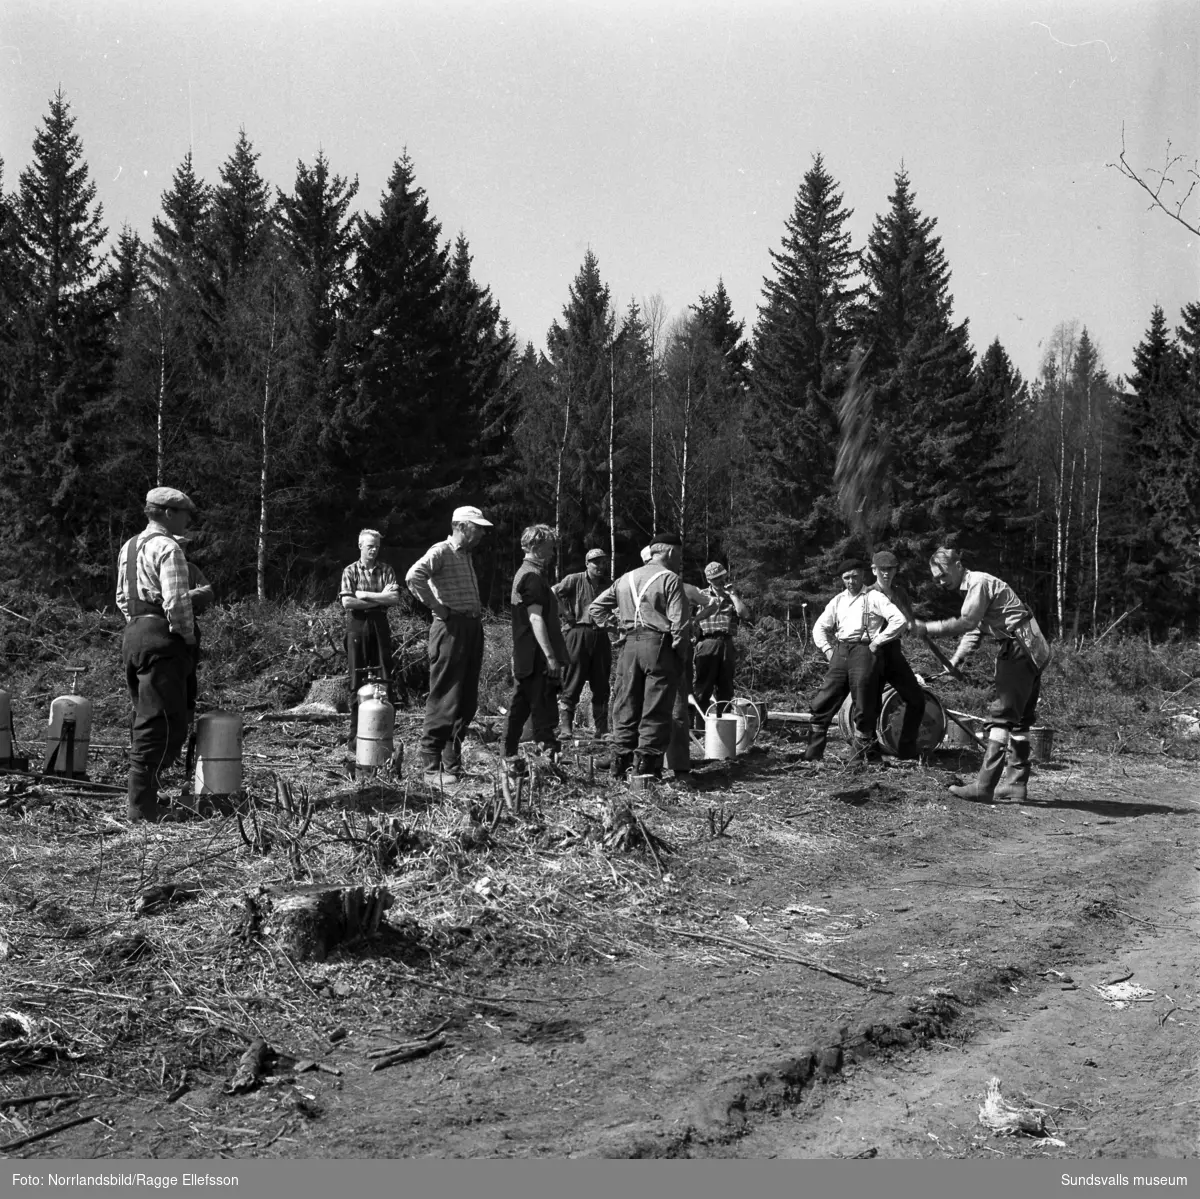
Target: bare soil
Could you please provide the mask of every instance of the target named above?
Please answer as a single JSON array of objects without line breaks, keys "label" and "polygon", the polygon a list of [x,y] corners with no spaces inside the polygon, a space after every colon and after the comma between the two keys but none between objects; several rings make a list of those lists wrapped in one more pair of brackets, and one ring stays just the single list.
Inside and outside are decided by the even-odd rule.
[{"label": "bare soil", "polygon": [[[746,758],[697,770],[695,791],[665,788],[636,800],[644,825],[673,846],[660,866],[646,849],[610,854],[585,830],[609,792],[582,760],[542,783],[538,827],[504,814],[486,842],[443,853],[453,822],[422,818],[434,842],[357,879],[389,884],[397,898],[380,933],[319,963],[290,961],[264,941],[209,940],[181,952],[203,913],[236,909],[252,864],[287,878],[281,855],[252,854],[226,819],[103,833],[120,797],[24,800],[1,807],[0,967],[14,981],[4,1007],[55,1019],[74,1052],[0,1058],[0,1146],[90,1112],[99,1118],[10,1151],[35,1157],[774,1156],[808,1157],[1195,1156],[1200,1005],[1200,836],[1195,767],[1165,758],[1071,751],[1035,773],[1028,803],[963,803],[945,786],[975,770],[974,755],[939,754],[927,765],[809,766],[786,737],[767,735]],[[315,827],[349,804],[335,728],[260,724],[247,742],[265,763],[251,771],[250,790],[267,791],[273,774],[303,782],[328,801]],[[189,837],[172,877],[200,886],[209,906],[182,903],[136,916],[148,872],[94,867],[99,844],[114,861],[160,856]],[[990,1077],[1010,1102],[1043,1109],[1048,1137],[996,1135],[977,1121]],[[256,1032],[281,1052],[273,1074],[246,1094],[226,1093],[238,1059]],[[438,802],[464,826],[491,825],[492,747],[478,747],[475,821],[465,798]],[[46,870],[70,871],[72,853],[80,860],[70,913],[34,924],[52,894]],[[437,1031],[445,1047],[375,1072],[371,1051]],[[415,820],[416,792],[358,787],[356,802]],[[158,955],[113,969],[105,947],[142,929]],[[95,998],[76,1017],[65,1016],[66,978],[80,991],[138,998],[138,1005]],[[1124,975],[1148,993],[1119,1009],[1095,988]],[[62,1090],[71,1096],[16,1108],[6,1099]],[[123,777],[119,751],[93,777]],[[318,1060],[326,1069],[295,1071],[297,1058]],[[544,879],[570,879],[552,894]]]}]

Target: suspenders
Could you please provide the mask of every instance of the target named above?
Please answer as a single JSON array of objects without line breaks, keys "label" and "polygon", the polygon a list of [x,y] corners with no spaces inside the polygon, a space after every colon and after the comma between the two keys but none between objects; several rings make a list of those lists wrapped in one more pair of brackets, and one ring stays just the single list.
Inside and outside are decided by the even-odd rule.
[{"label": "suspenders", "polygon": [[634,605],[634,628],[647,627],[642,616],[642,602],[652,584],[662,577],[670,573],[667,569],[662,569],[650,576],[640,589],[636,588],[631,579],[629,586]]}]

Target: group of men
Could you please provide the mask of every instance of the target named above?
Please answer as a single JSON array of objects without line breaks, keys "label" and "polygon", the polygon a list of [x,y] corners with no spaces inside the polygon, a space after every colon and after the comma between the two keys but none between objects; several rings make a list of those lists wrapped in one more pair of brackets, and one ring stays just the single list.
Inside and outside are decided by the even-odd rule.
[{"label": "group of men", "polygon": [[[680,538],[656,531],[637,567],[610,583],[608,555],[600,548],[588,550],[585,569],[551,585],[546,575],[559,547],[555,529],[540,523],[523,530],[523,559],[512,582],[513,688],[504,739],[506,770],[521,772],[520,744],[528,721],[536,743],[551,750],[572,731],[584,684],[589,685],[596,736],[611,734],[611,775],[661,777],[674,735],[686,726],[689,699],[700,712],[732,701],[737,627],[751,615],[719,562],[705,567],[706,590],[682,581]],[[897,755],[914,758],[925,705],[924,691],[901,651],[900,636],[961,636],[950,665],[955,668],[988,633],[999,641],[985,756],[976,782],[951,790],[965,798],[1024,797],[1030,770],[1029,739],[1049,649],[1031,611],[1000,578],[965,568],[956,550],[941,547],[930,560],[931,576],[941,588],[964,593],[960,617],[937,622],[919,621],[896,578],[899,562],[887,551],[874,555],[872,586],[864,564],[848,559],[839,570],[843,586],[814,626],[814,639],[830,663],[814,704],[806,758],[821,759],[829,726],[847,695],[853,696],[853,755],[867,760],[878,753],[876,730],[882,687],[891,684],[905,705]],[[180,756],[195,705],[196,612],[212,600],[212,589],[187,560],[183,548],[196,505],[177,488],[155,487],[146,496],[147,527],[123,545],[117,562],[117,605],[127,620],[122,653],[133,708],[128,795],[131,820],[158,820],[158,775]],[[450,535],[430,548],[405,574],[407,589],[433,614],[429,635],[430,684],[419,754],[427,783],[450,789],[461,779],[463,738],[476,714],[484,645],[481,598],[472,553],[492,525],[476,506],[461,506],[453,512]],[[344,570],[341,582],[351,699],[351,740],[356,734],[357,693],[373,670],[390,687],[392,650],[386,610],[400,602],[400,585],[392,568],[379,560],[381,536],[366,528],[359,535],[359,559]],[[620,647],[609,714],[612,636]],[[675,769],[686,770],[686,749]]]}]

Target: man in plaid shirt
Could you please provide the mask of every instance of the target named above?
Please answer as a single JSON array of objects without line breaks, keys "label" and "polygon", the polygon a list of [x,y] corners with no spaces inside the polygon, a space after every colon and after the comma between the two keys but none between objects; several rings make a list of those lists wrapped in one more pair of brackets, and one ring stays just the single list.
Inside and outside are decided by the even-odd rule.
[{"label": "man in plaid shirt", "polygon": [[462,740],[477,710],[479,680],[483,655],[482,607],[471,552],[492,525],[475,506],[462,506],[453,511],[451,536],[434,546],[407,571],[406,583],[413,595],[434,614],[429,636],[430,682],[420,752],[427,785],[446,789],[460,782]]},{"label": "man in plaid shirt", "polygon": [[400,602],[399,586],[393,567],[378,561],[382,537],[375,529],[362,529],[358,539],[360,557],[343,570],[339,595],[346,617],[345,642],[350,693],[351,715],[348,750],[355,750],[359,704],[357,692],[367,681],[370,669],[377,669],[391,694],[391,668],[393,652],[387,610]]},{"label": "man in plaid shirt", "polygon": [[121,547],[117,567],[116,605],[127,621],[122,643],[122,657],[133,710],[128,781],[128,814],[130,821],[157,821],[161,815],[158,803],[158,774],[177,760],[187,735],[187,680],[192,667],[196,637],[186,558],[175,538],[185,533],[196,510],[189,496],[171,487],[155,487],[147,493],[144,510],[148,523],[144,530]]},{"label": "man in plaid shirt", "polygon": [[706,711],[715,692],[719,715],[723,713],[734,696],[734,682],[736,662],[735,638],[741,621],[750,622],[750,610],[743,600],[728,586],[728,570],[720,562],[711,562],[704,570],[710,587],[703,594],[709,601],[709,612],[698,620],[700,632],[694,652],[695,696],[701,710]]}]

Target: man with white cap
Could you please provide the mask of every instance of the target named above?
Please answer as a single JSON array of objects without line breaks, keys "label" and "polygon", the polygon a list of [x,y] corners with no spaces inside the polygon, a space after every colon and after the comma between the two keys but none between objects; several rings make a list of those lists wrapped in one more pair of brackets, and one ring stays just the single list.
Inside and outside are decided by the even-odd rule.
[{"label": "man with white cap", "polygon": [[483,654],[482,606],[471,552],[492,526],[477,506],[460,506],[453,511],[451,536],[431,547],[406,573],[406,584],[413,595],[434,613],[429,636],[430,686],[419,753],[428,785],[448,788],[460,782],[462,740],[477,710],[479,678]]},{"label": "man with white cap", "polygon": [[122,657],[133,710],[128,781],[128,814],[130,821],[157,821],[161,815],[158,803],[158,782],[161,771],[176,762],[187,736],[187,690],[196,638],[186,556],[175,538],[185,533],[197,508],[186,494],[172,487],[155,487],[147,493],[145,501],[146,529],[122,545],[117,564],[116,605],[127,621],[122,644]]},{"label": "man with white cap", "polygon": [[563,685],[559,698],[559,737],[565,740],[571,736],[576,709],[585,683],[590,687],[595,732],[598,737],[608,734],[608,708],[612,659],[611,641],[607,632],[596,625],[589,611],[590,605],[610,583],[608,554],[600,547],[587,551],[585,571],[566,575],[553,588],[568,624],[565,640],[568,657]]},{"label": "man with white cap", "polygon": [[702,711],[707,711],[711,699],[715,698],[719,713],[723,713],[734,697],[734,682],[736,663],[735,639],[740,623],[750,621],[750,609],[728,584],[729,576],[727,568],[719,562],[710,562],[704,570],[709,586],[703,594],[709,602],[709,611],[697,620],[699,632],[694,651],[695,697]]}]

